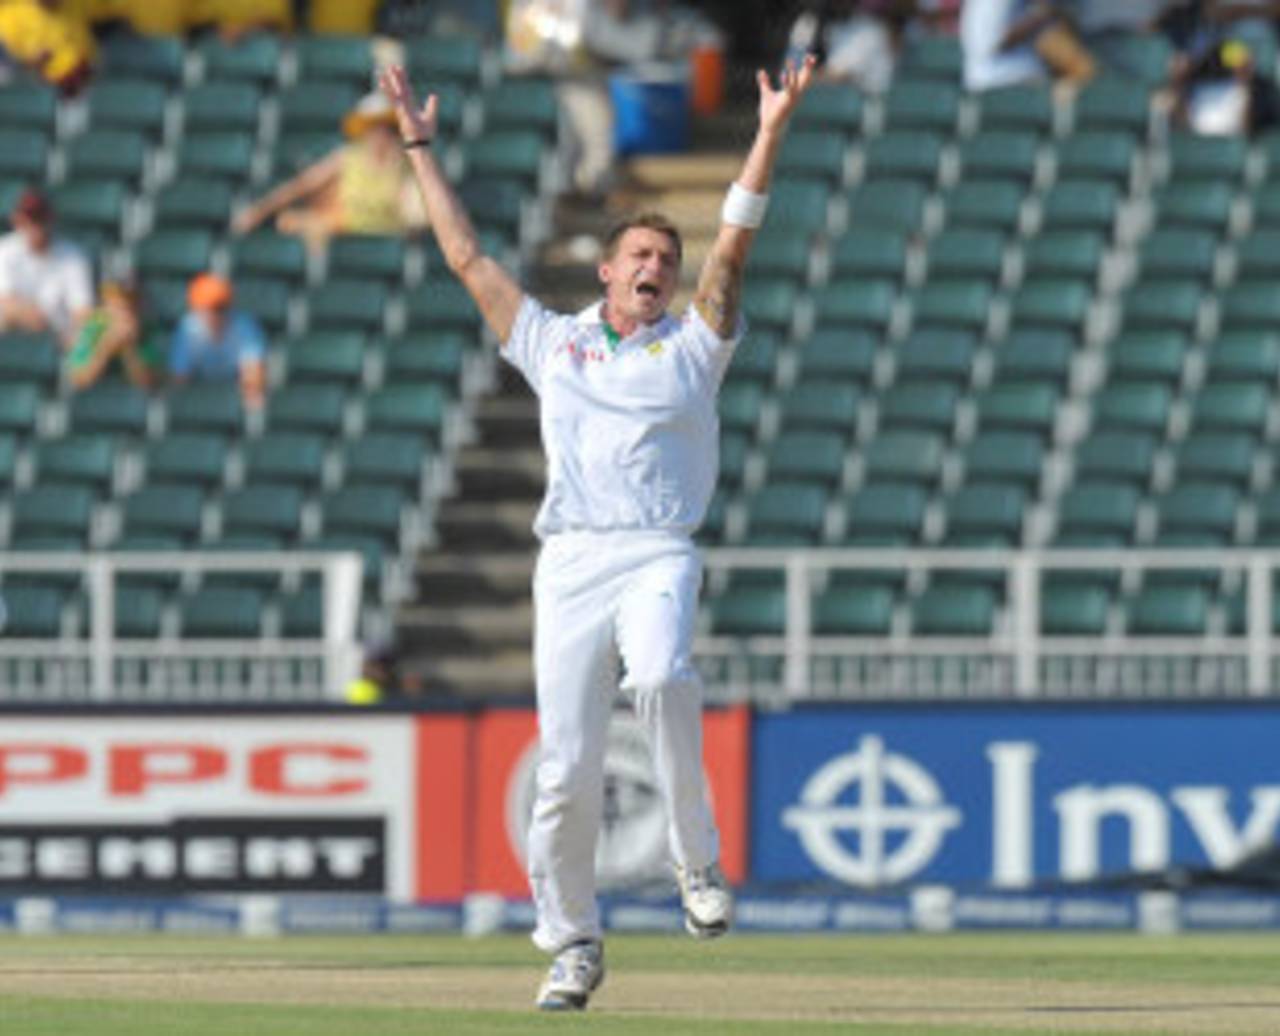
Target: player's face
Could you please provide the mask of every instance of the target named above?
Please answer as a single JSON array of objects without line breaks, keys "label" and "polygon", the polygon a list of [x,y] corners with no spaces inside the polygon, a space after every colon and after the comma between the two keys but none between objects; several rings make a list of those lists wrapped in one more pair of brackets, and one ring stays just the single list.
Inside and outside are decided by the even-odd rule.
[{"label": "player's face", "polygon": [[634,319],[642,323],[652,323],[664,314],[678,285],[680,260],[674,241],[668,234],[647,228],[635,227],[626,231],[619,240],[614,255],[600,266],[600,277],[606,288],[606,296],[609,312],[615,316]]}]

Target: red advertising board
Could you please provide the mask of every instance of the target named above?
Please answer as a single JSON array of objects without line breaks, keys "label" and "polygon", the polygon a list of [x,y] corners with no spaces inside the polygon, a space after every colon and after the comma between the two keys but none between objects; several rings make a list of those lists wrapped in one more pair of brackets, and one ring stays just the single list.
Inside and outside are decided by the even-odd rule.
[{"label": "red advertising board", "polygon": [[[472,757],[475,767],[470,889],[520,898],[529,895],[524,866],[524,845],[528,813],[532,800],[537,734],[535,713],[525,709],[486,712],[476,720]],[[624,887],[669,877],[665,820],[656,792],[646,744],[636,721],[620,712],[612,723],[606,761],[606,811],[596,865],[602,889]],[[704,726],[704,757],[706,773],[721,838],[721,863],[731,882],[745,878],[748,769],[749,712],[744,708],[707,711]]]}]

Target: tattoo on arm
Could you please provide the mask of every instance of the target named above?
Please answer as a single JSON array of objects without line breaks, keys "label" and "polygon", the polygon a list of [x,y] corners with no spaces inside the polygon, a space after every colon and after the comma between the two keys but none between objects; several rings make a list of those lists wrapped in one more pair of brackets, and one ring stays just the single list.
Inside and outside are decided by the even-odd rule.
[{"label": "tattoo on arm", "polygon": [[741,264],[726,256],[713,253],[708,259],[701,274],[694,302],[697,309],[712,330],[723,339],[731,337],[737,326],[741,305],[743,270]]}]

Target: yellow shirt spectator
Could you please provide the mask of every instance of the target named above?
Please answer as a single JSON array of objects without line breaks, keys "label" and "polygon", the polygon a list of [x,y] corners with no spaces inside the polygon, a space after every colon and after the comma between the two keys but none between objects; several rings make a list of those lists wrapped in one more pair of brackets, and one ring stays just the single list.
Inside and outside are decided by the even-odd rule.
[{"label": "yellow shirt spectator", "polygon": [[313,0],[309,5],[309,27],[312,32],[326,34],[368,35],[372,33],[379,0]]},{"label": "yellow shirt spectator", "polygon": [[34,0],[12,0],[0,6],[0,43],[13,60],[33,69],[47,81],[67,92],[73,92],[85,83],[96,58],[97,48],[86,21],[75,12],[50,10]]}]

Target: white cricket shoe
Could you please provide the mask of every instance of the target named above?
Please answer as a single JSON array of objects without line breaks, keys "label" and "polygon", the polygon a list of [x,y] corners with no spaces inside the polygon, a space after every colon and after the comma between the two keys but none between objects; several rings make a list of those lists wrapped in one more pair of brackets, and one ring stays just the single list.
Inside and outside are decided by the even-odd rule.
[{"label": "white cricket shoe", "polygon": [[686,930],[696,938],[712,938],[725,934],[731,924],[733,912],[733,897],[723,874],[715,863],[700,869],[686,869],[677,865],[676,870],[684,912]]},{"label": "white cricket shoe", "polygon": [[584,1009],[591,995],[601,984],[605,976],[603,947],[600,941],[582,941],[567,946],[556,955],[538,992],[536,1004],[540,1009],[550,1011],[570,1011]]}]

